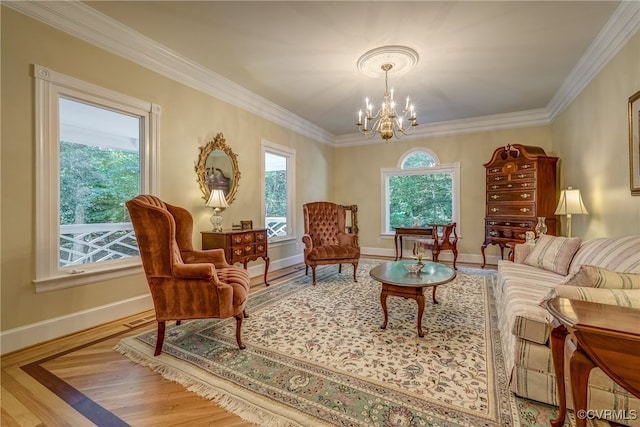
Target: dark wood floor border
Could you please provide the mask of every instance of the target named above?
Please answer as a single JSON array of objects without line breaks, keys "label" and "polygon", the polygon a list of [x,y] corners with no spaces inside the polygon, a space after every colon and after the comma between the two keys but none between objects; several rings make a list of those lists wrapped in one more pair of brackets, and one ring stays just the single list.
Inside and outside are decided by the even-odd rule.
[{"label": "dark wood floor border", "polygon": [[52,355],[20,367],[25,372],[48,389],[89,420],[98,426],[121,427],[131,426],[111,412],[106,409],[72,386],[42,366],[42,364],[60,357],[91,346],[104,341],[120,336],[133,330],[141,328],[148,325],[144,324],[130,329],[121,331],[99,339],[80,345]]}]

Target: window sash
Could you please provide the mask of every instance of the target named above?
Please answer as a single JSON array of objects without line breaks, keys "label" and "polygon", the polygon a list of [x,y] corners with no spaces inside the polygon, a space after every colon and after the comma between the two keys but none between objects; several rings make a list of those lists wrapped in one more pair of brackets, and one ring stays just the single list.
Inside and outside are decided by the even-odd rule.
[{"label": "window sash", "polygon": [[295,219],[295,209],[296,203],[295,196],[296,192],[295,187],[295,178],[296,174],[295,169],[295,150],[266,140],[262,140],[261,147],[261,216],[264,223],[264,227],[267,228],[271,225],[267,224],[266,209],[266,174],[267,170],[266,159],[266,155],[270,154],[286,158],[286,178],[287,196],[286,221],[285,234],[279,236],[269,237],[269,242],[272,243],[295,239],[296,228]]},{"label": "window sash", "polygon": [[[426,168],[413,168],[409,169],[391,168],[385,168],[381,170],[382,207],[381,208],[381,235],[394,235],[395,231],[391,229],[390,222],[391,210],[389,181],[391,177],[402,176],[410,176],[434,174],[450,174],[452,179],[452,222],[460,223],[459,219],[460,205],[460,163],[442,165]],[[459,225],[457,231],[459,235],[461,234]]]},{"label": "window sash", "polygon": [[59,266],[60,229],[59,202],[59,98],[68,98],[141,117],[143,129],[140,142],[140,192],[152,194],[156,193],[159,173],[158,166],[158,148],[160,107],[53,71],[38,65],[34,65],[35,86],[36,152],[36,261],[35,280],[36,292],[40,292],[87,284],[140,272],[141,261],[139,257],[64,267]]}]

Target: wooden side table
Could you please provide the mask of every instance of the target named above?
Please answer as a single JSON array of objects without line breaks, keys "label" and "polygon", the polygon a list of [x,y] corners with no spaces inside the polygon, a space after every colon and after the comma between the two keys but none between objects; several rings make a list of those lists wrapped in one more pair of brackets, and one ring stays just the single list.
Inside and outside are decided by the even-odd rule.
[{"label": "wooden side table", "polygon": [[268,256],[267,229],[253,229],[249,230],[224,230],[220,232],[210,231],[202,231],[202,250],[224,248],[226,260],[231,264],[241,262],[246,270],[248,262],[261,258],[265,261],[264,280],[265,285],[269,286],[267,280],[267,276],[270,260]]},{"label": "wooden side table", "polygon": [[403,236],[414,236],[433,237],[433,228],[429,227],[396,227],[394,240],[396,253],[396,261],[402,258],[402,240]]},{"label": "wooden side table", "polygon": [[640,364],[640,309],[609,305],[556,297],[546,302],[547,309],[555,318],[550,340],[560,406],[558,418],[552,421],[552,426],[559,427],[563,426],[566,413],[566,401],[564,377],[564,357],[565,339],[569,335],[576,341],[576,347],[570,356],[569,371],[577,427],[586,427],[586,416],[587,404],[589,374],[594,367],[598,367],[613,380],[636,397],[640,398],[640,372],[637,368]]}]

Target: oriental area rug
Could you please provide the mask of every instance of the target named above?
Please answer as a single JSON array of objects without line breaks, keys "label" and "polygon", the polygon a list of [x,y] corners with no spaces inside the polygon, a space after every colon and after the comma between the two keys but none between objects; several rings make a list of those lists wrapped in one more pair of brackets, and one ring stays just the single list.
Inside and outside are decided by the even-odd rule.
[{"label": "oriental area rug", "polygon": [[[122,340],[115,348],[134,362],[149,367],[167,379],[176,382],[258,426],[536,426],[547,425],[556,414],[556,408],[516,398],[509,391],[503,362],[492,291],[496,271],[460,267],[456,280],[437,289],[438,305],[431,302],[429,288],[425,292],[425,310],[422,323],[425,336],[419,339],[416,329],[417,301],[394,297],[387,299],[389,322],[385,331],[380,328],[383,318],[380,302],[381,284],[369,277],[369,270],[381,262],[363,259],[357,270],[358,283],[353,283],[350,265],[340,275],[336,266],[319,267],[316,287],[312,286],[310,276],[303,276],[304,268],[294,277],[251,294],[247,306],[248,317],[243,322],[242,335],[246,350],[238,350],[235,338],[235,319],[194,320],[167,328],[162,355],[154,357],[156,330]],[[568,416],[566,425],[575,425]]]}]

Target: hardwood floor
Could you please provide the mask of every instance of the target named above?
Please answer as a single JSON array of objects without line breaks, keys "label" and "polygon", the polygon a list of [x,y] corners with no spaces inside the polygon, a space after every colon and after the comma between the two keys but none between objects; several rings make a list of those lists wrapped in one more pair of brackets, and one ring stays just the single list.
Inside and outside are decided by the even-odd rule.
[{"label": "hardwood floor", "polygon": [[[49,426],[182,426],[247,427],[251,425],[212,402],[184,389],[181,385],[165,380],[150,369],[133,363],[112,349],[121,338],[157,328],[152,310],[3,356],[1,363],[0,425],[4,427]],[[277,281],[299,270],[300,266],[269,273],[269,281]],[[261,276],[251,280],[251,292],[261,289],[264,285]],[[142,323],[135,327],[124,326],[127,323]]]}]

